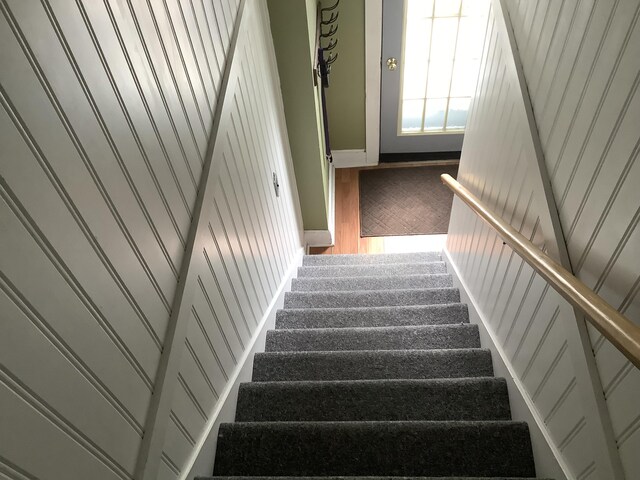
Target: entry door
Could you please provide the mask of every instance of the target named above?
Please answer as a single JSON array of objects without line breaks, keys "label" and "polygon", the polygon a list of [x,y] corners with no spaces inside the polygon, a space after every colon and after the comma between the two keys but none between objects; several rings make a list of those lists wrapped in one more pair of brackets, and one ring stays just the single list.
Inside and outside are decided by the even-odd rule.
[{"label": "entry door", "polygon": [[488,1],[482,0],[383,0],[383,24],[380,147],[380,153],[445,152],[461,151],[467,112],[475,87],[486,26],[486,13]]}]

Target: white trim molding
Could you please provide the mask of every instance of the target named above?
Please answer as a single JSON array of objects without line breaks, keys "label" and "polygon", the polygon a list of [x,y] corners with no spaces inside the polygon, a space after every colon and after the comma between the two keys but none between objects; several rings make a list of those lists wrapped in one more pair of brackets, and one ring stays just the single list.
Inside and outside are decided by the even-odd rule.
[{"label": "white trim molding", "polygon": [[333,160],[333,166],[336,168],[345,168],[362,167],[371,165],[369,162],[369,154],[363,150],[335,150],[332,152]]},{"label": "white trim molding", "polygon": [[243,43],[248,41],[246,35],[240,35],[246,28],[253,10],[245,8],[247,0],[241,0],[231,41],[220,90],[221,94],[216,105],[205,157],[206,161],[203,169],[179,276],[180,280],[174,298],[159,365],[156,373],[153,392],[144,427],[144,434],[136,462],[135,475],[136,480],[153,480],[157,479],[164,445],[174,392],[178,384],[178,372],[192,307],[192,300],[196,288],[198,275],[196,261],[197,254],[202,251],[208,219],[214,203],[214,190],[221,164],[212,159],[220,157],[219,151],[223,148],[223,143],[218,133],[230,120],[232,102],[237,84],[236,78],[240,75],[241,62],[235,61],[236,53],[242,51]]},{"label": "white trim molding", "polygon": [[327,247],[335,245],[335,169],[334,165],[330,165],[328,179],[329,183],[328,188],[328,193],[329,197],[327,203],[327,220],[328,228],[325,230],[305,230],[304,235],[303,244],[307,247]]},{"label": "white trim molding", "polygon": [[484,316],[475,300],[446,247],[443,251],[443,259],[447,266],[447,272],[452,275],[454,286],[459,289],[461,301],[467,304],[470,323],[478,325],[482,348],[487,348],[491,351],[495,377],[504,377],[508,387],[510,407],[513,420],[526,422],[529,427],[537,476],[559,480],[571,480],[575,479],[564,459],[562,453],[555,445],[550,432],[543,418],[537,409],[526,388],[518,376],[514,366],[498,340],[490,322]]},{"label": "white trim molding", "polygon": [[365,165],[371,166],[379,163],[380,90],[381,68],[382,24],[382,0],[366,0],[365,5],[365,126],[366,144]]},{"label": "white trim molding", "polygon": [[[624,479],[624,474],[603,391],[603,386],[600,378],[588,333],[584,316],[577,308],[573,308],[575,322],[566,322],[565,326],[568,342],[568,346],[585,411],[586,420],[590,438],[596,455],[595,460],[599,474],[603,478]],[[550,237],[546,243],[551,254],[569,271],[573,271],[558,210],[546,164],[543,150],[522,64],[505,0],[491,0],[497,22],[505,35],[502,36],[506,51],[512,54],[508,60],[508,67],[511,71],[510,75],[518,80],[521,104],[524,111],[537,164],[537,175],[531,175],[540,186],[540,209],[547,212],[550,225],[545,229]]]},{"label": "white trim molding", "polygon": [[296,277],[298,267],[302,265],[304,249],[300,248],[289,266],[284,278],[281,282],[259,324],[222,393],[214,411],[207,422],[206,427],[184,469],[179,480],[193,479],[202,475],[207,476],[213,472],[218,430],[221,423],[234,422],[239,387],[241,383],[251,381],[254,355],[265,351],[266,331],[275,328],[275,321],[277,310],[283,308],[284,302],[284,294],[290,290],[292,279]]},{"label": "white trim molding", "polygon": [[334,239],[332,235],[330,230],[304,230],[304,242],[307,247],[329,247],[334,245]]},{"label": "white trim molding", "polygon": [[336,206],[335,195],[335,169],[334,165],[329,165],[329,196],[327,204],[328,206],[328,210],[327,214],[328,218],[328,228],[330,233],[332,245],[334,244],[335,240],[335,210]]}]

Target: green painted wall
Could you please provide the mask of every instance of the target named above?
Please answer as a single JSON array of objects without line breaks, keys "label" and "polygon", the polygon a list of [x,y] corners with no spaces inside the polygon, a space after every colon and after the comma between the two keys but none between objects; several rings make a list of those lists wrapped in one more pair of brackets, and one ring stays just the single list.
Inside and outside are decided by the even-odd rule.
[{"label": "green painted wall", "polygon": [[328,194],[328,167],[325,157],[319,91],[313,84],[313,64],[315,40],[316,4],[314,0],[268,0],[272,36],[274,42],[289,138],[305,230],[326,230],[328,226],[327,216]]},{"label": "green painted wall", "polygon": [[[329,79],[331,84],[327,90],[327,106],[329,121],[329,133],[332,150],[357,149],[365,149],[365,5],[365,0],[341,0],[339,6],[338,31],[336,35],[339,42],[335,50],[339,55],[337,61],[332,67]],[[335,0],[323,0],[322,5],[328,6],[333,4]]]}]

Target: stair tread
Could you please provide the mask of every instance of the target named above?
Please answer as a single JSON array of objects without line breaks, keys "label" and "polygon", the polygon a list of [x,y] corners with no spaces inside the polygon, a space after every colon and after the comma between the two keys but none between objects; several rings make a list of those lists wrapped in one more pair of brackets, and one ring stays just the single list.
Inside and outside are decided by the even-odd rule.
[{"label": "stair tread", "polygon": [[284,299],[284,308],[276,312],[275,329],[266,333],[265,351],[254,355],[252,382],[239,384],[236,422],[220,425],[213,478],[236,480],[341,479],[491,480],[536,479],[528,425],[511,420],[506,379],[494,377],[490,350],[480,348],[478,325],[470,324],[467,306],[460,303],[460,293],[438,252],[402,254],[306,256]]},{"label": "stair tread", "polygon": [[282,380],[342,380],[396,378],[451,378],[493,376],[490,352],[485,349],[434,349],[432,350],[383,350],[288,352],[266,352],[256,354],[254,360],[253,381]]},{"label": "stair tread", "polygon": [[365,290],[382,290],[399,289],[451,287],[453,284],[452,275],[443,273],[436,273],[434,274],[420,274],[385,276],[357,276],[335,277],[306,277],[294,278],[292,281],[291,291],[335,291],[344,290],[348,291]]},{"label": "stair tread", "polygon": [[443,288],[415,289],[380,290],[364,291],[329,291],[307,292],[285,292],[284,308],[311,308],[360,307],[422,305],[455,303],[460,301],[459,289],[451,287]]},{"label": "stair tread", "polygon": [[477,325],[468,324],[446,325],[389,326],[330,328],[286,329],[271,330],[267,332],[266,343],[266,351],[317,351],[393,349],[407,350],[412,349],[469,348],[480,348],[480,341]]},{"label": "stair tread", "polygon": [[417,274],[446,273],[446,264],[441,261],[435,261],[433,262],[407,263],[375,264],[363,265],[331,265],[303,266],[298,268],[298,277],[329,277],[366,276],[387,276]]},{"label": "stair tread", "polygon": [[258,382],[240,384],[236,414],[236,421],[337,421],[362,420],[507,420],[511,419],[507,389],[505,380],[492,377],[476,378],[404,380],[300,381]]},{"label": "stair tread", "polygon": [[428,477],[384,476],[324,476],[320,477],[306,476],[214,476],[207,477],[195,477],[195,480],[290,480],[294,479],[305,480],[553,480],[534,477],[449,477]]},{"label": "stair tread", "polygon": [[238,475],[284,475],[291,476],[311,474],[322,475],[434,475],[535,476],[527,423],[507,421],[361,421],[355,422],[243,422],[220,425],[218,441],[218,455],[214,470],[215,475],[233,474]]},{"label": "stair tread", "polygon": [[362,326],[381,326],[468,323],[468,309],[465,304],[457,303],[420,305],[381,307],[320,308],[291,308],[280,310],[276,313],[276,329],[287,328],[316,328],[331,327],[340,328]]},{"label": "stair tread", "polygon": [[363,264],[381,264],[407,262],[407,261],[416,262],[437,261],[441,260],[441,256],[439,252],[415,252],[411,253],[389,253],[367,254],[344,254],[322,255],[305,255],[303,258],[303,265],[340,265]]}]

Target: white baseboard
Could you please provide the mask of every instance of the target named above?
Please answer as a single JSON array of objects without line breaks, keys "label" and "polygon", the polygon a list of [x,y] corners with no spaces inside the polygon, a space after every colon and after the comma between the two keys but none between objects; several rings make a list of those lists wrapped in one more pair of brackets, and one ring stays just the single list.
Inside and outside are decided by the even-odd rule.
[{"label": "white baseboard", "polygon": [[482,347],[491,350],[495,377],[505,378],[507,383],[511,411],[513,420],[526,422],[529,426],[537,477],[544,478],[552,478],[556,480],[575,480],[568,466],[564,461],[562,454],[555,445],[548,429],[530,397],[525,387],[520,380],[508,356],[499,343],[487,319],[481,314],[475,299],[470,293],[465,282],[462,278],[447,249],[445,247],[443,258],[447,266],[447,271],[452,275],[454,284],[460,291],[461,302],[466,303],[469,311],[469,318],[471,323],[478,325]]},{"label": "white baseboard", "polygon": [[335,168],[332,164],[329,167],[329,189],[328,212],[328,229],[330,233],[331,241],[330,245],[334,245],[335,241],[335,211],[336,207],[335,194]]},{"label": "white baseboard", "polygon": [[275,328],[276,311],[284,306],[284,293],[290,290],[292,279],[296,277],[298,268],[302,263],[304,249],[300,248],[290,265],[288,270],[259,324],[220,397],[214,411],[209,418],[205,431],[183,471],[187,472],[179,480],[191,480],[199,476],[212,476],[218,433],[220,423],[234,422],[239,387],[241,383],[251,381],[254,355],[265,350],[266,331]]},{"label": "white baseboard", "polygon": [[335,245],[335,169],[333,165],[330,165],[329,170],[328,201],[327,203],[328,207],[327,216],[328,230],[305,230],[303,242],[308,251],[308,247],[327,247]]},{"label": "white baseboard", "polygon": [[368,166],[367,157],[365,150],[332,150],[333,164],[336,168],[347,168]]},{"label": "white baseboard", "polygon": [[304,230],[304,242],[306,246],[311,247],[326,247],[333,246],[334,242],[333,236],[331,230]]}]

